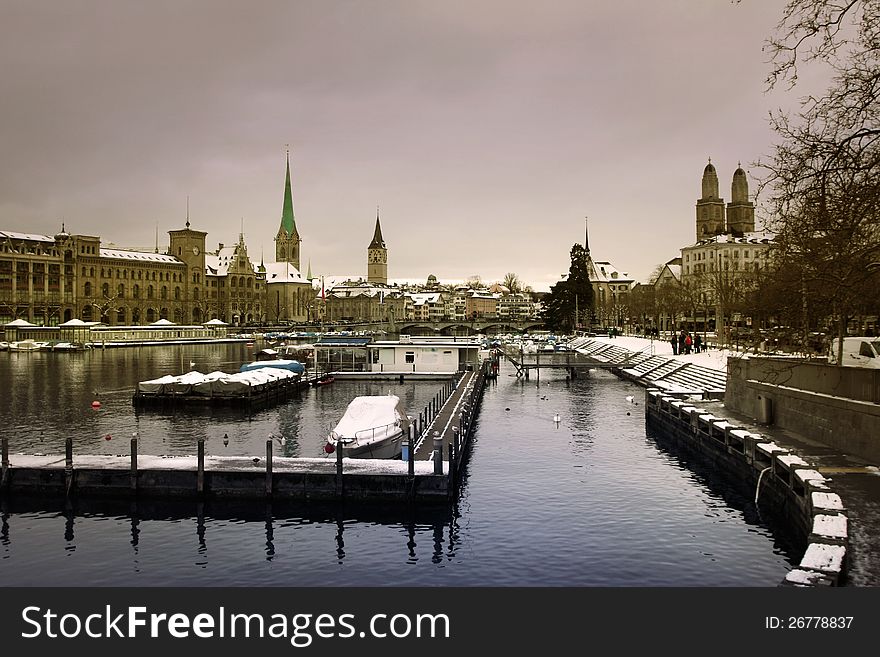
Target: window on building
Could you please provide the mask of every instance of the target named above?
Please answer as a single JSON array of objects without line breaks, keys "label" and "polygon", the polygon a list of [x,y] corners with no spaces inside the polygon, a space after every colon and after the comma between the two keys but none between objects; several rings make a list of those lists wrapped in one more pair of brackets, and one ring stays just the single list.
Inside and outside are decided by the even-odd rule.
[{"label": "window on building", "polygon": [[414,363],[414,352],[408,351],[406,352],[405,353],[405,363],[410,364]]}]

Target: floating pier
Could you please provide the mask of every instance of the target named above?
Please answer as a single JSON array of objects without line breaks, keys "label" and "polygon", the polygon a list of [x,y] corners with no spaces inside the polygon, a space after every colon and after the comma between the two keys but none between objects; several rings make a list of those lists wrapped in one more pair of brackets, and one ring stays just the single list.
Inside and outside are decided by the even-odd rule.
[{"label": "floating pier", "polygon": [[[206,456],[204,441],[198,441],[196,455],[173,457],[139,455],[137,437],[131,439],[129,455],[74,455],[72,440],[68,437],[64,455],[9,455],[8,436],[2,436],[2,470],[0,477],[0,494],[9,495],[126,499],[197,499],[219,503],[225,500],[254,500],[288,502],[328,501],[448,503],[456,498],[460,475],[469,447],[489,366],[488,360],[475,371],[460,372],[446,383],[414,421],[406,444],[405,459],[374,459],[342,458],[341,451],[329,458],[300,458],[274,456],[272,440],[267,440],[265,453],[246,457]],[[172,387],[149,399],[177,402],[195,400],[195,391]],[[303,385],[298,379],[284,378],[290,386]]]},{"label": "floating pier", "polygon": [[223,405],[267,405],[287,399],[307,384],[302,381],[299,373],[275,367],[264,367],[232,374],[217,371],[205,374],[195,371],[180,375],[170,375],[153,380],[139,382],[132,402],[136,405],[202,404]]}]

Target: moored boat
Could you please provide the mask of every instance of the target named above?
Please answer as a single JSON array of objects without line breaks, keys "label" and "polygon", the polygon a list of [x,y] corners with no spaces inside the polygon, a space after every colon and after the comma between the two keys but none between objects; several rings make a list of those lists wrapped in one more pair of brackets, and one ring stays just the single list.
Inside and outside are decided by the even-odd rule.
[{"label": "moored boat", "polygon": [[31,352],[40,350],[43,344],[30,339],[26,339],[9,343],[9,350],[19,352]]},{"label": "moored boat", "polygon": [[411,419],[403,410],[398,396],[389,394],[384,396],[360,396],[353,399],[349,404],[345,414],[330,433],[325,451],[331,453],[338,449],[342,450],[342,457],[391,459],[400,455],[404,437],[408,435]]}]

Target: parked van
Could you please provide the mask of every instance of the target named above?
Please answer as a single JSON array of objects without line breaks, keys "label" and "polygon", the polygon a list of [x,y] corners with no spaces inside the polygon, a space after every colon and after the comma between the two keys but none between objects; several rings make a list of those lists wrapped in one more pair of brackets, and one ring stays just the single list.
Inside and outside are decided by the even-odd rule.
[{"label": "parked van", "polygon": [[[880,338],[872,337],[843,337],[843,352],[842,365],[875,368],[880,368]],[[837,364],[837,347],[840,343],[840,339],[834,339],[831,343],[829,354],[829,363]]]}]

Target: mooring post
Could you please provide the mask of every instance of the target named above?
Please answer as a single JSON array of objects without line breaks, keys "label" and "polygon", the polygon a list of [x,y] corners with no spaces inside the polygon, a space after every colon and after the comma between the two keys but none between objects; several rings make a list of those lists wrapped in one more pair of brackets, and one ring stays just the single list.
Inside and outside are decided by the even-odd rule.
[{"label": "mooring post", "polygon": [[457,476],[457,465],[456,460],[459,452],[458,439],[458,427],[452,427],[452,439],[449,450],[449,458],[450,464],[449,469],[451,486],[454,494]]},{"label": "mooring post", "polygon": [[131,449],[130,447],[131,460],[130,489],[132,493],[137,493],[138,477],[138,471],[137,456],[138,450],[137,443],[138,445],[137,437],[133,436],[130,441]]},{"label": "mooring post", "polygon": [[336,448],[336,497],[341,500],[344,494],[343,481],[343,464],[342,443],[338,441]]},{"label": "mooring post", "polygon": [[439,431],[434,431],[433,436],[433,452],[434,474],[442,474],[443,468],[442,462],[443,446],[442,438]]},{"label": "mooring post", "polygon": [[0,486],[6,487],[8,477],[9,459],[9,442],[8,435],[4,432],[0,440],[2,455],[2,460],[0,460],[0,468],[2,468],[2,474],[0,474]]},{"label": "mooring post", "polygon": [[415,426],[411,424],[409,428],[409,435],[408,439],[409,443],[408,448],[408,476],[413,479],[414,476],[414,450],[415,442],[414,438],[415,430]]},{"label": "mooring post", "polygon": [[69,494],[71,489],[73,477],[73,450],[72,437],[68,436],[65,440],[65,477],[66,493]]},{"label": "mooring post", "polygon": [[267,497],[271,497],[273,489],[272,475],[273,467],[272,463],[273,451],[272,439],[266,439],[266,472],[265,491]]},{"label": "mooring post", "polygon": [[201,496],[204,492],[204,458],[205,454],[204,449],[204,438],[199,438],[197,442],[197,493]]}]

